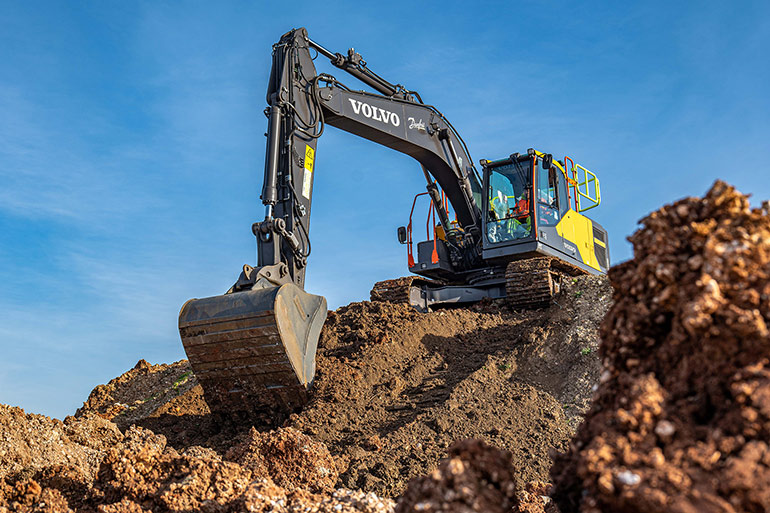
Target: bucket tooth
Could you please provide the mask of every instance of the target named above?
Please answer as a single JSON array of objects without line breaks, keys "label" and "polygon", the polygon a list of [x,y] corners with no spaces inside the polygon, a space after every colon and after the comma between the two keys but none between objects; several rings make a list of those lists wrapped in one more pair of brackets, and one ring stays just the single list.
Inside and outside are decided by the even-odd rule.
[{"label": "bucket tooth", "polygon": [[179,328],[181,339],[192,368],[203,388],[205,399],[211,410],[226,413],[239,412],[278,411],[288,413],[301,407],[307,402],[309,390],[315,374],[315,354],[320,333],[327,315],[327,306],[325,297],[308,294],[294,284],[288,283],[281,286],[237,292],[207,298],[190,300],[182,307],[179,317]]}]

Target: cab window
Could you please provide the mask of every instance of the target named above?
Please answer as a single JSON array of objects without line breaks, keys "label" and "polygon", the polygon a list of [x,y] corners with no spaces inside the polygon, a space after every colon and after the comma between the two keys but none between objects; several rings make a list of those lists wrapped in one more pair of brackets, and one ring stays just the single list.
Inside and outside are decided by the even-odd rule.
[{"label": "cab window", "polygon": [[495,243],[522,239],[530,237],[532,232],[532,219],[530,195],[531,185],[531,168],[525,164],[516,162],[508,165],[498,166],[490,169],[487,195],[488,203],[486,226],[486,235],[489,242]]},{"label": "cab window", "polygon": [[558,183],[559,185],[558,190],[559,206],[562,219],[570,208],[570,200],[568,192],[566,176],[561,171],[557,171]]},{"label": "cab window", "polygon": [[560,221],[559,196],[560,190],[558,176],[560,174],[559,170],[552,166],[548,169],[544,169],[538,165],[537,204],[536,210],[538,217],[538,224],[544,226],[555,226]]}]

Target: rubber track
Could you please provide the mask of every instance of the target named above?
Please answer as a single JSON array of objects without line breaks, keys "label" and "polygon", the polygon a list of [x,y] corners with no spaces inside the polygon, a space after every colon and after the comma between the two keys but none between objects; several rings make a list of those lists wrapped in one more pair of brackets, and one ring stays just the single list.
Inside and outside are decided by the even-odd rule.
[{"label": "rubber track", "polygon": [[506,290],[507,300],[510,306],[515,309],[530,309],[545,308],[549,306],[553,298],[559,291],[561,281],[564,276],[574,276],[588,274],[581,269],[562,260],[552,257],[536,257],[509,263],[506,269]]},{"label": "rubber track", "polygon": [[409,292],[412,284],[416,277],[414,276],[409,276],[377,282],[370,291],[370,301],[376,301],[398,303],[409,303]]}]

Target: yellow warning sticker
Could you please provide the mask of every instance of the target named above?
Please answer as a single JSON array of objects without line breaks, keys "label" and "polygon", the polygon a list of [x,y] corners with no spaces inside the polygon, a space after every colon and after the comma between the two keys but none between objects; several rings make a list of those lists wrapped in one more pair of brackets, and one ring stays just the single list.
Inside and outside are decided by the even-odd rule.
[{"label": "yellow warning sticker", "polygon": [[303,179],[302,194],[306,199],[310,199],[312,184],[312,176],[314,164],[314,149],[310,146],[306,144],[306,148],[304,162],[304,172]]},{"label": "yellow warning sticker", "polygon": [[314,150],[310,145],[306,145],[305,157],[305,161],[304,166],[307,171],[313,172],[314,156]]}]

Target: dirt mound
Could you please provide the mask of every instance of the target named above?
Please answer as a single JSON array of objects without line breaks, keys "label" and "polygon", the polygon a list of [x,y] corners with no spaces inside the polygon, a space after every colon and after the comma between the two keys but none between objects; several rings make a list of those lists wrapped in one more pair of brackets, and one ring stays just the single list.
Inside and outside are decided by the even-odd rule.
[{"label": "dirt mound", "polygon": [[[84,404],[75,414],[76,418],[89,413],[94,413],[114,422],[122,429],[126,429],[136,422],[149,417],[158,415],[174,409],[176,399],[183,396],[196,387],[200,388],[188,362],[184,360],[171,364],[152,365],[144,360],[140,360],[133,369],[112,380],[105,385],[99,385],[93,390]],[[208,413],[208,409],[204,402],[201,413]],[[185,407],[185,411],[189,413],[189,407]]]},{"label": "dirt mound", "polygon": [[438,513],[469,513],[473,512],[504,513],[559,513],[548,496],[550,485],[538,482],[529,483],[525,490],[518,490],[514,478],[510,453],[492,447],[479,440],[469,439],[454,443],[448,450],[448,458],[441,461],[437,469],[426,476],[411,480],[396,507],[396,513],[407,513],[427,511]]},{"label": "dirt mound", "polygon": [[751,512],[770,511],[770,333],[770,206],[751,210],[747,197],[718,181],[703,199],[689,198],[665,207],[642,220],[642,228],[629,238],[634,246],[634,259],[614,268],[610,274],[616,302],[602,325],[602,355],[605,370],[592,408],[568,452],[554,467],[555,498],[563,511],[678,511]]},{"label": "dirt mound", "polygon": [[99,502],[111,504],[126,500],[151,510],[191,511],[200,510],[205,503],[211,504],[212,508],[225,506],[244,492],[252,480],[252,472],[234,463],[224,462],[212,451],[205,452],[199,451],[194,455],[182,454],[167,446],[165,438],[140,428],[133,428],[126,432],[126,441],[120,446],[108,451],[94,486]]},{"label": "dirt mound", "polygon": [[611,299],[605,278],[584,277],[566,285],[559,304],[539,312],[509,312],[498,303],[473,310],[460,309],[421,314],[404,305],[363,302],[341,308],[329,318],[322,335],[318,357],[318,371],[313,398],[303,411],[289,420],[288,424],[325,443],[340,460],[340,484],[389,496],[399,495],[410,478],[424,475],[434,469],[452,441],[476,437],[512,453],[518,484],[547,479],[551,449],[564,449],[572,430],[570,421],[586,409],[599,369],[596,327]]},{"label": "dirt mound", "polygon": [[66,466],[78,468],[88,478],[92,479],[98,468],[106,448],[120,441],[123,436],[114,424],[95,416],[86,416],[82,418],[67,417],[64,422],[40,415],[26,413],[20,408],[0,405],[0,479],[7,477],[14,479],[33,476],[50,466]]},{"label": "dirt mound", "polygon": [[448,450],[449,457],[441,462],[436,470],[424,477],[416,478],[409,482],[407,489],[397,506],[396,513],[406,513],[428,511],[439,513],[460,512],[473,512],[506,513],[517,510],[516,486],[512,471],[511,454],[491,447],[480,440],[465,440],[454,444]]},{"label": "dirt mound", "polygon": [[[34,479],[18,480],[11,484],[0,479],[0,512],[5,508],[15,511],[85,511],[124,512],[166,511],[173,512],[206,511],[304,512],[311,511],[376,513],[393,511],[393,502],[372,495],[342,490],[320,495],[300,489],[287,490],[275,484],[271,478],[261,475],[264,469],[256,469],[222,460],[214,450],[197,447],[192,447],[181,453],[168,446],[164,437],[141,428],[133,427],[126,432],[124,440],[106,453],[93,486],[84,491],[81,486],[73,488],[71,482],[61,479],[57,482],[47,482],[43,487]],[[256,437],[259,447],[276,447],[293,443],[286,440],[306,440],[286,430],[269,442],[267,436]],[[281,454],[271,454],[277,461],[271,463],[277,475],[290,480],[289,471],[297,465],[280,469]],[[250,454],[245,448],[241,455]]]},{"label": "dirt mound", "polygon": [[425,477],[413,479],[408,486],[396,509],[396,513],[406,513],[426,510],[440,512],[469,511],[496,513],[505,513],[511,511],[517,504],[515,483],[512,472],[511,454],[490,447],[479,440],[466,440],[452,445],[449,449],[449,458],[441,462],[438,468]]},{"label": "dirt mound", "polygon": [[11,485],[0,479],[0,513],[18,512],[23,513],[31,512],[42,513],[68,513],[72,511],[63,495],[57,489],[41,487],[35,480],[25,480],[16,482]]},{"label": "dirt mound", "polygon": [[[77,414],[61,423],[42,417],[30,420],[23,414],[0,419],[0,434],[4,427],[16,433],[11,449],[21,454],[29,445],[30,461],[17,457],[0,458],[6,464],[0,506],[38,508],[42,502],[84,511],[241,511],[392,511],[394,502],[379,497],[400,495],[410,479],[432,472],[453,442],[472,437],[502,448],[513,465],[506,478],[519,489],[521,511],[541,511],[543,491],[530,484],[546,478],[552,449],[565,449],[581,414],[586,410],[599,370],[597,324],[610,303],[609,287],[605,278],[586,277],[568,281],[553,308],[532,312],[511,312],[500,302],[487,302],[470,309],[455,309],[422,314],[405,305],[371,302],[354,303],[330,314],[322,334],[317,357],[318,371],[310,403],[299,413],[286,418],[248,418],[211,414],[187,362],[153,366],[143,360],[127,373],[95,388]],[[472,445],[460,446],[450,456],[471,458]],[[35,425],[22,437],[18,418]],[[470,466],[473,476],[486,476],[484,468]],[[48,432],[63,433],[61,446]],[[12,470],[7,462],[20,461]]]},{"label": "dirt mound", "polygon": [[[178,449],[197,445],[212,448],[222,456],[247,437],[252,425],[262,432],[274,428],[276,419],[326,445],[336,461],[339,477],[335,485],[393,497],[402,492],[408,480],[434,470],[452,441],[476,437],[512,452],[519,486],[547,478],[551,449],[563,450],[587,407],[599,373],[597,326],[612,299],[608,283],[604,277],[583,277],[566,282],[561,295],[550,309],[532,312],[510,312],[499,301],[468,308],[422,314],[405,305],[374,302],[354,303],[329,314],[319,342],[316,379],[310,403],[298,414],[286,419],[233,418],[210,414],[185,361],[168,366],[149,366],[146,362],[93,392],[81,411],[116,412],[115,404],[134,404],[113,417],[122,429],[134,423],[166,436],[170,445]],[[183,378],[186,390],[176,385]],[[150,397],[138,402],[137,397]]]}]

